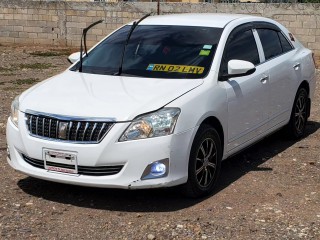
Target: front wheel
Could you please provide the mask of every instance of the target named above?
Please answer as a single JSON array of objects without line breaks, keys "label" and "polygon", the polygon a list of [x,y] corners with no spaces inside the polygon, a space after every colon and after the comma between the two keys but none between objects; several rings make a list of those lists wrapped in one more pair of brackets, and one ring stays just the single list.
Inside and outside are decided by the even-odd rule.
[{"label": "front wheel", "polygon": [[183,187],[183,193],[189,197],[194,197],[192,198],[201,197],[210,194],[213,190],[218,178],[221,166],[222,151],[221,142],[219,135],[216,130],[212,127],[208,125],[201,125],[196,135],[191,149],[189,161],[188,175],[188,179],[187,183]]},{"label": "front wheel", "polygon": [[308,94],[306,89],[304,88],[300,88],[297,93],[295,99],[292,110],[291,116],[289,122],[287,126],[287,132],[289,136],[290,137],[294,139],[298,139],[302,137],[304,134],[308,116]]}]

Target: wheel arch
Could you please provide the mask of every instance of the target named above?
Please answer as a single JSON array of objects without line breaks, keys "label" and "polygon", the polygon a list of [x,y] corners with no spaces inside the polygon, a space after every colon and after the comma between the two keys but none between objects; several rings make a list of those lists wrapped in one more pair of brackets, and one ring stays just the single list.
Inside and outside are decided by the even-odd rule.
[{"label": "wheel arch", "polygon": [[307,90],[308,94],[309,97],[310,91],[310,87],[308,81],[304,80],[303,80],[299,86],[299,88],[297,89],[304,88]]},{"label": "wheel arch", "polygon": [[310,117],[311,107],[310,91],[310,89],[309,82],[305,80],[303,80],[299,86],[299,87],[297,91],[298,92],[299,89],[304,88],[307,90],[308,97],[307,106],[307,118]]},{"label": "wheel arch", "polygon": [[200,125],[200,126],[205,124],[214,127],[218,133],[221,141],[222,152],[224,153],[224,142],[225,138],[224,135],[224,131],[221,123],[218,118],[217,118],[213,116],[208,116],[210,117],[205,118]]}]

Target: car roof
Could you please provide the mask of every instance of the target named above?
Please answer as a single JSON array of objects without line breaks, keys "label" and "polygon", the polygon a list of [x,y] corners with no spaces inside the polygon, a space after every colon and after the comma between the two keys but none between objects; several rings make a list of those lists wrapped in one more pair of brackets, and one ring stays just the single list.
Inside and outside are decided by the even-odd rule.
[{"label": "car roof", "polygon": [[151,16],[143,20],[139,25],[169,25],[192,26],[199,26],[210,27],[223,28],[230,22],[237,19],[244,18],[253,18],[253,16],[248,15],[236,14],[232,14],[210,13],[195,13],[197,14],[190,13],[185,14],[179,14],[163,15]]}]

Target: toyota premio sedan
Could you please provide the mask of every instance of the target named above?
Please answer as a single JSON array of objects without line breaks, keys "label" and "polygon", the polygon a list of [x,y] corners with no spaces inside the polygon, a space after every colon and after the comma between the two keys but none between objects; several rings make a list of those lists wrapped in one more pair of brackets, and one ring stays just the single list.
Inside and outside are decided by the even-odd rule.
[{"label": "toyota premio sedan", "polygon": [[185,194],[192,197],[199,197],[212,193],[221,167],[221,161],[280,129],[285,128],[287,134],[296,139],[303,136],[315,88],[315,65],[312,52],[304,47],[286,28],[271,19],[244,15],[214,14],[180,14],[174,15],[145,17],[116,30],[87,52],[85,41],[88,27],[83,32],[84,49],[81,43],[81,52],[70,55],[69,60],[74,64],[65,71],[38,84],[24,92],[13,101],[10,117],[7,124],[8,162],[14,169],[33,177],[56,182],[96,187],[132,189],[169,187],[179,185]]}]

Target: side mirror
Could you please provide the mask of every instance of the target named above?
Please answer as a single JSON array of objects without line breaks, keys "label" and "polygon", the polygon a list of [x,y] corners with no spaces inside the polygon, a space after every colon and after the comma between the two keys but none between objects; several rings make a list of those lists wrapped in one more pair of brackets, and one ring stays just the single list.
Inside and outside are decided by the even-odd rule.
[{"label": "side mirror", "polygon": [[218,78],[222,81],[226,81],[230,78],[238,77],[247,76],[255,72],[256,70],[255,66],[250,62],[249,61],[237,60],[230,60],[228,63],[228,74],[223,75]]},{"label": "side mirror", "polygon": [[68,57],[68,61],[72,64],[76,62],[80,59],[80,52],[75,52],[77,53],[73,53]]}]

